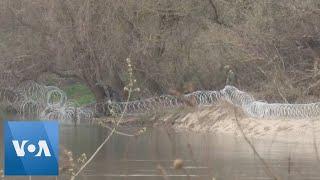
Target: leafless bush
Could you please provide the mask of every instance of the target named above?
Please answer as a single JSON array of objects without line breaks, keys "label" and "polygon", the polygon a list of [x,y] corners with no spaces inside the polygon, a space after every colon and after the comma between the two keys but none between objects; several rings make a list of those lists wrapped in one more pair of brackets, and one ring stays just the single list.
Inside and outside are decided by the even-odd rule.
[{"label": "leafless bush", "polygon": [[10,0],[1,0],[0,53],[0,83],[12,86],[26,80],[37,80],[40,76],[54,74],[60,77],[77,79],[89,87],[94,94],[97,101],[104,101],[109,98],[110,91],[115,91],[125,98],[124,84],[128,78],[125,73],[126,63],[122,60],[127,57],[131,57],[135,73],[142,91],[133,96],[149,96],[153,94],[163,94],[170,88],[189,82],[194,83],[198,89],[216,89],[224,86],[226,75],[224,68],[227,64],[235,71],[240,87],[247,90],[262,91],[269,90],[264,94],[267,99],[287,101],[296,101],[299,97],[307,95],[319,96],[318,91],[320,84],[317,80],[318,72],[317,48],[310,47],[300,48],[301,41],[306,37],[315,41],[319,40],[319,2],[315,0],[302,1],[274,0],[264,0],[260,1],[248,0],[233,1],[217,0],[183,0],[179,1],[171,0],[166,1],[162,0],[122,1],[58,0],[30,0],[26,1]]}]

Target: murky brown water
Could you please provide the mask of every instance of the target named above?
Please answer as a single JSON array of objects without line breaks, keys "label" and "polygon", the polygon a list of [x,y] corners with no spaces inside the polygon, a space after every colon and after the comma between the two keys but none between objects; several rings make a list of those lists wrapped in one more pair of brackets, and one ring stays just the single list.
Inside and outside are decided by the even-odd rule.
[{"label": "murky brown water", "polygon": [[[271,179],[266,174],[263,166],[245,141],[240,137],[231,137],[223,135],[218,135],[201,133],[181,132],[174,132],[173,130],[157,129],[149,128],[147,132],[138,137],[129,137],[114,135],[111,139],[94,160],[86,169],[78,179],[82,179],[99,180],[103,179],[110,180],[117,179],[140,180],[152,180],[165,179],[156,167],[161,164],[169,180],[191,179],[210,180],[214,177],[218,180],[230,180]],[[299,180],[304,179],[320,179],[320,162],[317,161],[313,146],[312,144],[292,143],[283,143],[268,141],[262,141],[252,140],[257,150],[266,161],[272,169],[274,173],[283,179]],[[100,127],[90,126],[62,126],[60,142],[67,148],[72,150],[77,157],[84,152],[90,155],[104,139],[108,132]],[[174,170],[172,165],[175,158],[182,158],[185,163],[184,170]],[[25,177],[7,177],[4,179],[29,179]],[[56,179],[52,177],[50,178],[39,177],[35,178],[31,179]],[[135,131],[135,129],[125,129],[126,132]],[[57,179],[64,179],[61,176]],[[0,166],[3,167],[2,160]]]}]

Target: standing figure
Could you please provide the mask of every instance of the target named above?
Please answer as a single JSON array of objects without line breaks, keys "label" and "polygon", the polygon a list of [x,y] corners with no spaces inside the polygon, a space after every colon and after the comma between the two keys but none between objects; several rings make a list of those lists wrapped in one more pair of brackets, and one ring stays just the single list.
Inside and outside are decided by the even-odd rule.
[{"label": "standing figure", "polygon": [[235,86],[236,84],[237,79],[236,81],[236,75],[232,69],[231,69],[229,65],[227,65],[223,68],[226,70],[226,74],[227,78],[226,81],[226,85],[228,85]]}]

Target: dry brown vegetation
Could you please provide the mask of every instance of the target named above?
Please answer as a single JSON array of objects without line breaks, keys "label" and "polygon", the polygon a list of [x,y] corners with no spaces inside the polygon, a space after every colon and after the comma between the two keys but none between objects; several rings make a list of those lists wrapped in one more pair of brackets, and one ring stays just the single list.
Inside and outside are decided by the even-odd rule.
[{"label": "dry brown vegetation", "polygon": [[197,89],[218,89],[224,86],[226,77],[224,66],[229,65],[235,72],[241,89],[258,92],[268,100],[295,101],[306,101],[308,97],[319,97],[319,54],[320,2],[316,0],[180,0],[122,0],[116,1],[94,0],[0,0],[0,76],[2,87],[14,86],[25,80],[40,80],[44,77],[55,75],[60,78],[72,78],[85,84],[94,94],[97,101],[103,101],[107,99],[106,91],[116,91],[120,94],[124,94],[123,88],[127,81],[125,58],[131,58],[138,84],[142,91],[134,96],[148,96],[167,93],[168,89],[192,82]]}]

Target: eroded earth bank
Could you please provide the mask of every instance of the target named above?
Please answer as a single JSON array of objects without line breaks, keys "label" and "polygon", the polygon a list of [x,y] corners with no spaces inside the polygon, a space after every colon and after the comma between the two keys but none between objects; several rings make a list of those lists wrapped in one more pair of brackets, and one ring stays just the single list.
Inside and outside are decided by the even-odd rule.
[{"label": "eroded earth bank", "polygon": [[243,136],[240,129],[242,129],[245,136],[256,139],[267,139],[275,141],[295,142],[304,143],[314,143],[318,141],[318,137],[320,137],[320,124],[319,119],[260,119],[249,117],[239,109],[225,102],[211,106],[188,110],[182,109],[163,115],[153,117],[158,119],[156,125],[164,126],[172,126],[178,130],[189,130],[204,133],[213,133],[226,134],[234,136]]}]

